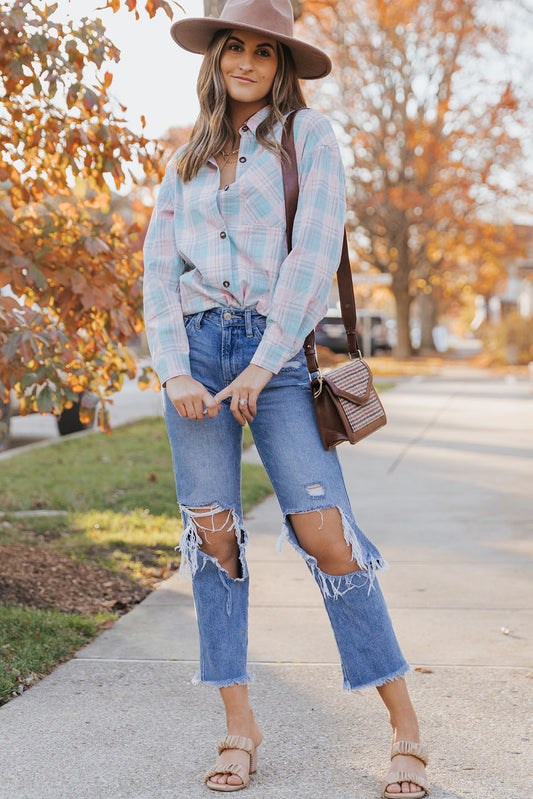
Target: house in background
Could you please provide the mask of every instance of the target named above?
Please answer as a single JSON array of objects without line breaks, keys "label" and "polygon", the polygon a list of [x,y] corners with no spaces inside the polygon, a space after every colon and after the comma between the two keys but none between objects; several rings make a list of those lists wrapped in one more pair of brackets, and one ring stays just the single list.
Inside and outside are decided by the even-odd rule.
[{"label": "house in background", "polygon": [[517,312],[524,318],[533,318],[533,226],[515,225],[514,229],[518,237],[526,241],[526,257],[516,259],[508,264],[506,285],[499,298],[501,305],[501,316],[505,317],[508,313]]},{"label": "house in background", "polygon": [[476,296],[476,312],[470,328],[476,331],[485,320],[496,323],[513,313],[517,313],[525,319],[531,319],[533,325],[533,225],[517,225],[513,226],[517,237],[524,241],[526,251],[523,257],[509,260],[506,270],[506,278],[500,290],[488,299],[480,295]]}]

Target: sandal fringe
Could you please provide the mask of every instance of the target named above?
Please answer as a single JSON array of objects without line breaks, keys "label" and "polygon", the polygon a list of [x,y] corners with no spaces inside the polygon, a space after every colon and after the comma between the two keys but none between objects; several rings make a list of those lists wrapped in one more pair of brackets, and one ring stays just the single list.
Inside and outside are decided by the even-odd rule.
[{"label": "sandal fringe", "polygon": [[[236,791],[246,788],[249,782],[249,776],[257,770],[257,748],[251,739],[243,736],[228,735],[220,741],[217,748],[219,756],[226,750],[241,750],[247,753],[250,759],[249,770],[237,763],[224,763],[220,765],[215,764],[204,776],[204,781],[209,789],[224,792]],[[234,785],[226,783],[213,783],[210,778],[218,774],[225,774],[237,776],[241,779],[242,784],[238,785]]]}]

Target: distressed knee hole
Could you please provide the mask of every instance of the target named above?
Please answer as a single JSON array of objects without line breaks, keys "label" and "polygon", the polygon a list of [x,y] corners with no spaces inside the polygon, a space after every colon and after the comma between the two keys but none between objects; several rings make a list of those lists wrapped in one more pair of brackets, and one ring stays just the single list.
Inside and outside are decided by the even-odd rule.
[{"label": "distressed knee hole", "polygon": [[198,567],[198,550],[212,560],[232,579],[239,579],[246,576],[246,566],[244,558],[244,552],[247,541],[246,533],[233,509],[223,509],[217,502],[209,505],[193,507],[181,506],[182,512],[187,522],[180,540],[179,548],[182,553],[184,561],[188,564],[191,574],[194,575]]},{"label": "distressed knee hole", "polygon": [[224,510],[217,504],[207,506],[182,508],[186,511],[205,543],[210,543],[210,533],[217,533],[234,532],[233,510],[229,509]]},{"label": "distressed knee hole", "polygon": [[[372,551],[371,546],[353,519],[339,507],[310,511],[296,511],[286,514],[276,549],[281,553],[284,540],[288,539],[292,546],[304,559],[319,586],[324,598],[338,599],[354,589],[365,589],[370,595],[377,572],[382,570],[388,566],[376,550]],[[343,537],[351,552],[349,573],[335,573],[334,569],[328,572],[312,552],[313,547],[304,540],[305,530],[300,529],[298,538],[296,529],[299,517],[311,518],[311,513],[315,515],[314,525],[319,530],[327,528],[329,512],[337,513],[341,520]]]},{"label": "distressed knee hole", "polygon": [[359,563],[356,540],[350,527],[346,525],[345,521],[338,508],[332,507],[294,514],[290,514],[290,519],[298,544],[305,553],[315,559],[318,568],[324,573],[336,576],[342,576],[363,569]]}]

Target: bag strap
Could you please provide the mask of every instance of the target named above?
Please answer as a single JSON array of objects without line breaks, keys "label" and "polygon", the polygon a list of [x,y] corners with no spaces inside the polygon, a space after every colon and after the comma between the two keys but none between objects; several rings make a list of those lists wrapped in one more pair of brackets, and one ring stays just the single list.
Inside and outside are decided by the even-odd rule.
[{"label": "bag strap", "polygon": [[[296,111],[289,113],[284,124],[281,144],[289,157],[289,162],[282,158],[282,170],[285,204],[287,241],[288,253],[292,248],[292,239],[294,220],[298,203],[299,192],[297,162],[295,149],[293,128]],[[341,314],[347,338],[347,347],[350,357],[361,357],[356,330],[357,317],[346,232],[344,228],[342,251],[340,262],[337,271],[337,282],[340,300]],[[311,330],[304,342],[304,350],[309,371],[311,375],[319,371],[317,359],[314,330]]]}]

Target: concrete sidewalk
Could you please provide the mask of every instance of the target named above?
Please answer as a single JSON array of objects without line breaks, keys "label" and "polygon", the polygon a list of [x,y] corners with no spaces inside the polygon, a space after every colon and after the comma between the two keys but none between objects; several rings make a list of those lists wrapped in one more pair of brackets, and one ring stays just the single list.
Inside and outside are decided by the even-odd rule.
[{"label": "concrete sidewalk", "polygon": [[[533,556],[533,400],[527,383],[471,375],[467,381],[463,370],[402,384],[383,396],[389,418],[389,426],[355,447],[344,446],[339,450],[358,522],[392,565],[381,581],[406,658],[417,668],[407,679],[420,719],[423,737],[431,751],[430,775],[433,799],[530,799],[532,792],[533,589],[531,580]],[[0,799],[193,799],[208,796],[200,776],[215,758],[215,742],[224,730],[221,704],[214,689],[189,685],[199,652],[190,585],[175,576],[65,665],[0,710]],[[375,689],[343,695],[337,653],[318,590],[303,564],[287,544],[281,557],[274,550],[281,522],[277,501],[271,497],[249,515],[251,591],[250,666],[257,676],[250,693],[266,738],[259,752],[259,770],[245,794],[263,799],[375,799],[380,796],[380,779],[387,766],[389,731],[385,710]]]}]

